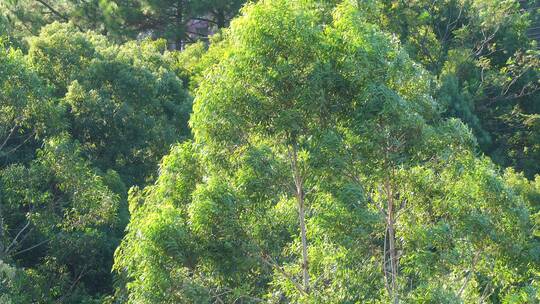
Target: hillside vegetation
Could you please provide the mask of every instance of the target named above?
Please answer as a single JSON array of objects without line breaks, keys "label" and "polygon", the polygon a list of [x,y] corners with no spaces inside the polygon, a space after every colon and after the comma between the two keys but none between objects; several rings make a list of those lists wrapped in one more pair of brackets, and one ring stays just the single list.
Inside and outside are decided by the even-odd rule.
[{"label": "hillside vegetation", "polygon": [[291,303],[490,303],[497,304],[540,303],[540,49],[534,35],[539,20],[536,1],[496,0],[366,0],[261,0],[257,1],[189,0],[5,0],[0,5],[0,304]]}]

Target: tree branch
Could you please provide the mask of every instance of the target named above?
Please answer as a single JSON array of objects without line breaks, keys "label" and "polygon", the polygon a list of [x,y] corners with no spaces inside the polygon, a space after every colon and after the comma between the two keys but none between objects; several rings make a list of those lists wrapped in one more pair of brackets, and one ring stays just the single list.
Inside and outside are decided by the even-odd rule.
[{"label": "tree branch", "polygon": [[286,272],[283,268],[276,263],[269,257],[263,256],[265,255],[260,255],[261,260],[266,264],[272,268],[276,269],[286,278],[295,286],[298,291],[305,295],[307,294],[307,293],[301,285],[293,279],[291,275]]},{"label": "tree branch", "polygon": [[19,231],[11,243],[5,250],[5,254],[8,254],[11,249],[12,249],[15,244],[17,244],[18,239],[25,230],[29,227],[30,223],[30,221],[27,221],[26,225]]},{"label": "tree branch", "polygon": [[28,248],[22,250],[11,255],[14,256],[15,256],[31,250],[44,244],[50,241],[50,239],[46,239],[48,240],[45,240],[35,245]]},{"label": "tree branch", "polygon": [[[44,6],[51,12],[58,17],[67,22],[71,21],[70,20],[69,18],[55,9],[49,4],[43,0],[36,0],[36,1]],[[81,31],[83,31],[83,29],[77,25],[75,23],[74,25]]]}]

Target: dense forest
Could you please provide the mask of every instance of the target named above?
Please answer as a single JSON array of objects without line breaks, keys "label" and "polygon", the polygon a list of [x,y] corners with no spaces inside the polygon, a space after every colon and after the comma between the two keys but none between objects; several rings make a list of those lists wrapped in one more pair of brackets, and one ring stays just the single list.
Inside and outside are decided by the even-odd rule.
[{"label": "dense forest", "polygon": [[538,1],[483,0],[0,0],[0,304],[304,303],[540,303],[540,86],[539,5]]}]

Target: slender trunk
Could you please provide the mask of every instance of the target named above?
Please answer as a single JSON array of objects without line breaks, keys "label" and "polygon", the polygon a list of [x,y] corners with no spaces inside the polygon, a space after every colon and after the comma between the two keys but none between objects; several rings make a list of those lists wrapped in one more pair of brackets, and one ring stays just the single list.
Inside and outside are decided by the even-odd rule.
[{"label": "slender trunk", "polygon": [[187,34],[185,29],[184,26],[183,14],[185,13],[183,12],[184,6],[184,0],[179,0],[177,5],[176,20],[177,26],[176,49],[179,50],[183,50],[184,46],[184,39]]},{"label": "slender trunk", "polygon": [[388,241],[388,227],[386,224],[385,229],[384,239],[383,252],[383,257],[382,270],[384,277],[385,288],[390,295],[392,292],[391,287],[390,289],[388,274],[392,271],[389,271],[388,266],[388,256],[387,258],[388,253],[387,249]]},{"label": "slender trunk", "polygon": [[302,247],[303,263],[302,267],[303,269],[303,275],[305,290],[309,292],[310,285],[310,279],[308,269],[308,264],[307,241],[306,233],[305,218],[305,208],[304,204],[303,193],[299,193],[298,196],[299,196],[298,200],[299,206],[299,216],[301,232]]},{"label": "slender trunk", "polygon": [[309,293],[310,284],[310,280],[308,268],[308,262],[307,241],[305,219],[305,206],[303,186],[303,179],[300,173],[298,166],[297,147],[295,143],[292,148],[291,163],[296,189],[295,193],[297,201],[298,207],[299,217],[299,221],[301,233],[302,250],[303,264],[302,263],[304,290]]},{"label": "slender trunk", "polygon": [[397,284],[398,276],[398,271],[397,262],[398,262],[396,249],[395,242],[395,233],[393,219],[391,215],[389,215],[388,222],[389,251],[391,268],[391,286],[393,302],[395,304],[399,303],[398,292],[398,282]]},{"label": "slender trunk", "polygon": [[399,303],[398,280],[398,260],[396,247],[395,228],[395,215],[393,195],[391,187],[389,181],[385,183],[387,198],[387,217],[388,235],[389,253],[391,273],[391,293],[392,303],[397,304]]},{"label": "slender trunk", "polygon": [[4,232],[3,228],[4,224],[3,216],[2,203],[0,200],[0,261],[3,260],[5,251],[5,247],[3,242],[4,240]]}]

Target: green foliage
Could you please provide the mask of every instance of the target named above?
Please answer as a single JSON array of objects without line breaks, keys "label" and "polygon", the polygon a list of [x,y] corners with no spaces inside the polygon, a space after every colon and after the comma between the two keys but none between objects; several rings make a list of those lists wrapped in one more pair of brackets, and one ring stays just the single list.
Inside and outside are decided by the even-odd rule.
[{"label": "green foliage", "polygon": [[168,150],[170,145],[188,136],[187,121],[192,102],[179,78],[174,73],[174,58],[166,49],[164,41],[131,42],[120,46],[109,42],[106,37],[91,32],[80,33],[73,25],[54,23],[44,28],[40,35],[29,40],[29,51],[27,55],[3,42],[0,49],[0,102],[1,119],[0,124],[0,259],[13,265],[16,274],[7,281],[7,291],[13,303],[96,303],[113,290],[112,257],[129,217],[125,202],[127,198],[127,186],[144,182],[155,173],[158,161]]},{"label": "green foliage", "polygon": [[[115,255],[117,262],[115,267],[118,271],[126,273],[135,280],[127,284],[130,301],[138,303],[193,303],[199,299],[203,301],[208,297],[207,291],[201,287],[201,281],[191,279],[192,275],[189,269],[182,265],[193,263],[197,258],[198,240],[193,238],[190,228],[186,225],[187,213],[187,207],[191,201],[191,194],[195,188],[197,181],[201,178],[195,148],[189,142],[173,148],[170,155],[166,156],[162,163],[158,180],[155,185],[147,188],[143,191],[136,189],[131,189],[129,198],[131,219],[127,229],[127,234]],[[185,287],[184,292],[180,293],[174,290],[179,286]]]},{"label": "green foliage", "polygon": [[[111,255],[117,241],[111,232],[118,224],[119,197],[107,188],[101,175],[90,167],[90,163],[81,157],[81,147],[65,135],[47,140],[45,146],[39,150],[37,158],[27,165],[14,164],[0,171],[2,208],[5,235],[4,244],[8,244],[3,253],[27,267],[27,281],[19,292],[24,293],[28,285],[28,299],[23,301],[51,302],[55,300],[75,303],[77,298],[95,289],[106,289],[111,283],[109,273]],[[49,281],[53,277],[59,277],[59,281]],[[80,282],[76,287],[71,282]],[[94,282],[99,279],[101,283]]]},{"label": "green foliage", "polygon": [[0,300],[3,303],[10,304],[12,303],[11,299],[13,295],[10,289],[14,288],[13,287],[13,281],[15,277],[15,269],[0,259],[0,291],[1,293]]},{"label": "green foliage", "polygon": [[53,135],[63,128],[62,109],[51,97],[49,90],[41,79],[30,69],[21,52],[8,46],[6,42],[0,41],[0,164],[7,164],[17,161],[25,160],[26,152],[35,149],[39,139]]},{"label": "green foliage", "polygon": [[[17,38],[39,34],[41,28],[54,22],[68,22],[81,31],[91,30],[106,35],[116,41],[124,41],[141,37],[166,38],[174,48],[181,48],[184,44],[203,39],[207,39],[211,32],[226,27],[241,7],[247,1],[243,0],[137,0],[133,1],[117,0],[92,0],[88,1],[70,0],[41,0],[37,1],[27,0],[5,0],[0,5],[0,10],[4,11],[1,21]],[[209,27],[192,27],[197,22],[207,23]]]},{"label": "green foliage", "polygon": [[43,26],[55,22],[71,22],[81,30],[94,30],[100,32],[107,32],[106,15],[107,11],[105,7],[106,2],[98,0],[85,1],[71,0],[54,0],[56,1],[44,0],[35,1],[29,0],[6,0],[0,3],[0,8],[6,21],[6,25],[11,29],[12,34],[18,38],[22,38],[29,36],[37,35]]},{"label": "green foliage", "polygon": [[[527,37],[527,28],[534,28],[538,12],[522,9],[535,4],[514,0],[367,1],[269,0],[253,1],[241,8],[245,1],[95,0],[8,0],[0,2],[0,215],[0,303],[394,303],[535,303],[540,302],[540,176],[540,124],[538,102],[538,43]],[[195,22],[209,23],[207,28],[196,29]]]},{"label": "green foliage", "polygon": [[[135,1],[101,1],[101,5],[106,8],[108,27],[113,35],[133,37],[140,35],[149,35],[153,37],[161,37],[167,39],[175,48],[182,49],[182,43],[191,42],[201,39],[207,39],[210,34],[207,30],[215,30],[227,26],[230,20],[245,2],[245,0],[186,0],[182,1],[172,0],[139,0]],[[209,28],[203,31],[190,27],[191,24],[201,21],[208,24]]]},{"label": "green foliage", "polygon": [[[431,97],[438,88],[429,74],[409,58],[392,37],[365,20],[370,15],[352,4],[342,4],[333,10],[312,1],[263,1],[246,7],[239,17],[198,63],[206,68],[196,83],[194,113],[190,122],[194,132],[196,149],[186,146],[166,157],[157,183],[131,197],[134,219],[116,257],[117,269],[128,274],[128,303],[191,301],[194,287],[172,277],[171,272],[188,273],[205,294],[201,301],[293,303],[386,303],[396,298],[413,303],[450,303],[474,301],[489,298],[493,303],[536,296],[535,238],[528,234],[533,225],[528,204],[508,185],[488,159],[474,158],[475,138],[460,121],[439,116],[447,101],[439,103]],[[299,193],[305,199],[310,285],[302,284],[302,241],[296,211]],[[400,276],[393,282],[386,275],[389,238],[395,241]],[[189,150],[201,165],[194,171],[190,163],[176,167]],[[172,239],[182,244],[174,255],[169,249]],[[388,234],[388,220],[395,229],[395,237]],[[176,175],[181,184],[167,182]],[[397,284],[388,293],[385,284]],[[146,280],[147,272],[157,276]]]},{"label": "green foliage", "polygon": [[104,36],[91,33],[81,33],[71,26],[55,23],[44,28],[40,35],[30,40],[29,60],[41,76],[49,81],[55,87],[55,95],[61,99],[61,104],[66,108],[70,134],[83,145],[90,159],[102,170],[112,169],[118,172],[127,185],[143,183],[147,177],[151,176],[159,159],[167,152],[171,144],[189,135],[186,122],[191,108],[191,101],[184,89],[182,81],[173,73],[172,60],[166,51],[164,41],[155,41],[132,42],[119,46],[108,42]]},{"label": "green foliage", "polygon": [[[407,197],[407,205],[410,211],[403,214],[398,223],[402,229],[400,236],[403,241],[403,256],[401,262],[404,271],[410,278],[407,284],[418,289],[412,291],[412,300],[418,301],[418,295],[424,297],[427,293],[456,295],[466,302],[474,302],[487,297],[496,303],[500,301],[515,288],[519,289],[532,283],[535,277],[534,262],[536,258],[528,246],[539,246],[528,232],[532,225],[527,206],[498,173],[489,160],[485,159],[476,160],[469,153],[459,157],[448,165],[428,169],[424,168],[415,168],[402,173],[404,184],[399,185],[411,193]],[[430,302],[456,302],[451,300],[430,300]],[[420,265],[432,265],[429,269]],[[440,282],[434,278],[441,278]]]},{"label": "green foliage", "polygon": [[[539,67],[537,42],[527,37],[527,27],[534,27],[533,22],[537,17],[534,9],[525,13],[520,6],[525,5],[525,1],[499,1],[485,0],[463,1],[459,0],[443,1],[399,1],[389,0],[380,2],[378,17],[384,21],[384,27],[397,34],[412,58],[420,62],[440,79],[441,85],[438,95],[439,99],[444,102],[446,115],[462,119],[473,131],[477,137],[482,151],[491,156],[496,163],[505,166],[512,166],[525,173],[530,178],[539,173],[538,127]],[[530,7],[534,7],[534,1],[528,1]]]}]

